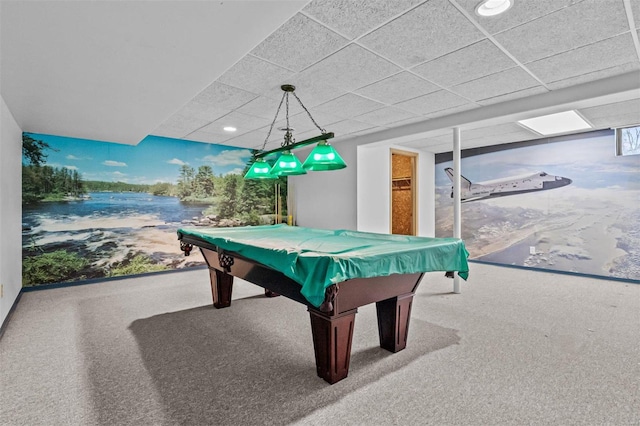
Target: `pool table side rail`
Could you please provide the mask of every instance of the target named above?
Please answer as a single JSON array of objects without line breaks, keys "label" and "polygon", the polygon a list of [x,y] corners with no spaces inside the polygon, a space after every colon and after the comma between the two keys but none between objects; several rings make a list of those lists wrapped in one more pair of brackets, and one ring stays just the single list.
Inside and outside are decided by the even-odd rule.
[{"label": "pool table side rail", "polygon": [[[258,262],[244,257],[234,252],[220,250],[217,246],[197,237],[180,234],[182,243],[198,246],[210,270],[217,270],[242,279],[305,305],[310,308],[318,310],[318,308],[309,302],[301,293],[301,285],[282,273]],[[333,312],[324,312],[330,316],[338,315],[364,305],[389,299],[399,294],[409,294],[415,292],[422,278],[425,273],[413,273],[367,278],[357,278],[337,283],[338,295],[333,301]],[[233,258],[233,264],[226,268],[220,264],[219,256],[220,252]],[[388,283],[393,279],[393,287]]]}]

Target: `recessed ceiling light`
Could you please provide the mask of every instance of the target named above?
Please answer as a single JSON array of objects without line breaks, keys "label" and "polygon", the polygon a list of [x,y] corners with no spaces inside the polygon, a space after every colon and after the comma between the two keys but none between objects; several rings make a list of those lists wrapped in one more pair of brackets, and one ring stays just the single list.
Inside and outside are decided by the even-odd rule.
[{"label": "recessed ceiling light", "polygon": [[544,136],[556,134],[565,133],[593,128],[592,126],[573,110],[518,121],[518,123]]},{"label": "recessed ceiling light", "polygon": [[512,7],[514,0],[484,0],[476,6],[475,11],[477,15],[485,17],[494,16],[502,13],[506,11]]},{"label": "recessed ceiling light", "polygon": [[237,129],[236,128],[231,126],[226,126],[228,127],[224,127],[223,130],[229,132],[235,132]]}]

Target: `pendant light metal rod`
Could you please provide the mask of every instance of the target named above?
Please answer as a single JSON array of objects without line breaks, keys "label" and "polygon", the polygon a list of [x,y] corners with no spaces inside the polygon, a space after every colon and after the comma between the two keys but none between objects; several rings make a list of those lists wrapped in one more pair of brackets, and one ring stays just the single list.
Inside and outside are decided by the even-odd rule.
[{"label": "pendant light metal rod", "polygon": [[255,158],[264,158],[270,155],[288,150],[292,150],[315,143],[323,140],[327,140],[333,138],[335,133],[330,132],[329,133],[325,133],[315,137],[291,144],[286,145],[272,150],[263,152],[256,154]]}]

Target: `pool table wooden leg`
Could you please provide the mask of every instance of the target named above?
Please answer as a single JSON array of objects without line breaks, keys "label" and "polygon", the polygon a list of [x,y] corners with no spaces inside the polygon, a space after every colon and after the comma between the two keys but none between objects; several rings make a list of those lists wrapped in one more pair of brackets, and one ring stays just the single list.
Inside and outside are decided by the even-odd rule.
[{"label": "pool table wooden leg", "polygon": [[406,347],[412,305],[413,293],[411,293],[376,302],[380,343],[381,347],[395,353],[402,350]]},{"label": "pool table wooden leg", "polygon": [[231,303],[233,280],[234,277],[222,271],[211,268],[209,269],[214,308],[222,308],[229,307]]},{"label": "pool table wooden leg", "polygon": [[333,384],[347,377],[349,368],[354,322],[357,308],[337,316],[328,316],[320,312],[310,308],[309,311],[310,315],[316,363],[317,371],[318,376],[322,378],[329,383]]}]

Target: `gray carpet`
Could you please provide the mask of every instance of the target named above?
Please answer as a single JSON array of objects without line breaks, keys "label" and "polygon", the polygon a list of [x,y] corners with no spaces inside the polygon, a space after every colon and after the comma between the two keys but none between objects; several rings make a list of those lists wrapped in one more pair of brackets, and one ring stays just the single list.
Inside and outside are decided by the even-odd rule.
[{"label": "gray carpet", "polygon": [[331,386],[316,376],[309,320],[305,307],[284,298],[265,299],[260,288],[243,282],[236,283],[231,309],[212,309],[208,272],[199,270],[25,293],[0,340],[0,425],[176,425],[325,424],[470,425],[527,424],[640,425],[640,285],[473,264],[469,281],[462,284],[463,295],[451,295],[452,282],[438,274],[427,274],[415,299],[407,349],[394,355],[379,348],[374,306],[362,307],[357,315],[349,378]]}]

